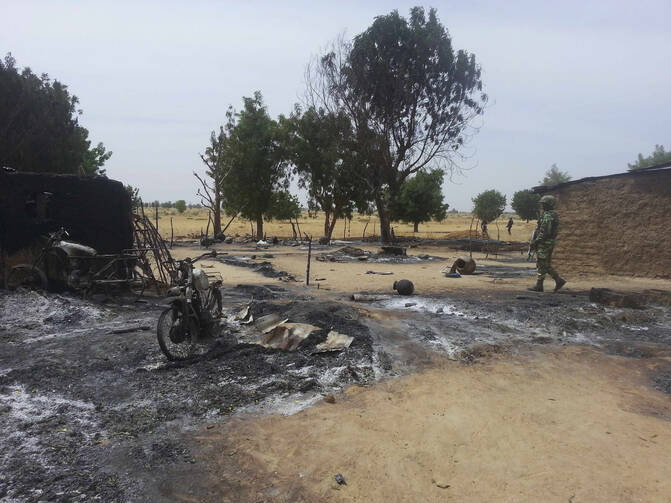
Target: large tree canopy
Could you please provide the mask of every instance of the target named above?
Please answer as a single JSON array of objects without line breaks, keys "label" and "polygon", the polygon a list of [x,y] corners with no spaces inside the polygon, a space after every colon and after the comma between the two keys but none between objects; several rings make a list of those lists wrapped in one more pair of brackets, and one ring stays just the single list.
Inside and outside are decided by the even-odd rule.
[{"label": "large tree canopy", "polygon": [[82,174],[104,174],[102,167],[112,154],[106,150],[102,143],[92,148],[87,129],[79,125],[78,97],[69,94],[67,86],[56,80],[51,80],[47,74],[36,75],[27,67],[20,72],[12,55],[8,54],[0,64],[0,165],[11,167],[19,171]]},{"label": "large tree canopy", "polygon": [[418,232],[418,224],[432,220],[440,221],[445,218],[449,205],[443,203],[442,185],[444,174],[442,170],[437,169],[430,172],[420,171],[413,177],[405,181],[400,190],[398,198],[393,202],[391,215],[393,220],[399,220],[414,224],[414,232]]},{"label": "large tree canopy", "polygon": [[656,145],[651,155],[644,157],[639,153],[636,161],[628,165],[629,170],[636,170],[645,168],[671,161],[671,151],[665,151],[663,145]]},{"label": "large tree canopy", "polygon": [[315,65],[307,68],[308,100],[348,114],[355,128],[358,150],[366,162],[360,173],[362,182],[367,184],[376,204],[380,221],[382,240],[391,240],[389,221],[390,204],[398,195],[398,191],[406,178],[431,163],[447,168],[451,167],[451,158],[464,142],[468,126],[474,117],[482,113],[487,97],[482,91],[481,73],[473,55],[461,50],[454,51],[449,33],[438,20],[435,9],[428,10],[428,18],[422,7],[411,8],[409,20],[395,12],[376,18],[372,25],[349,44],[341,41]]},{"label": "large tree canopy", "polygon": [[521,218],[527,221],[538,218],[540,195],[528,189],[526,190],[522,190],[514,193],[511,206],[518,215]]},{"label": "large tree canopy", "polygon": [[324,235],[330,239],[337,220],[344,217],[350,217],[355,207],[362,209],[367,203],[365,187],[361,184],[356,172],[360,167],[354,147],[353,131],[349,117],[342,113],[326,112],[323,108],[317,109],[310,107],[304,112],[297,106],[290,117],[280,119],[283,132],[283,146],[286,158],[291,161],[298,176],[298,186],[308,191],[308,209],[312,211],[323,211],[325,215]]}]

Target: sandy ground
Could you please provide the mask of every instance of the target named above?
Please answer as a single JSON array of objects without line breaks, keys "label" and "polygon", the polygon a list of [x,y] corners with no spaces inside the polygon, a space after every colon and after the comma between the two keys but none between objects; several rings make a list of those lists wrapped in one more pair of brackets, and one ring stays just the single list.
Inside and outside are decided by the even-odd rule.
[{"label": "sandy ground", "polygon": [[[456,279],[443,277],[442,271],[451,266],[455,259],[469,253],[436,246],[431,247],[423,246],[407,250],[409,256],[428,254],[435,259],[405,264],[366,262],[321,262],[316,260],[317,255],[340,248],[336,246],[329,249],[314,249],[311,264],[311,285],[308,289],[317,294],[317,284],[320,291],[347,294],[360,292],[393,293],[392,287],[394,280],[409,279],[414,283],[416,292],[426,295],[437,295],[465,290],[480,290],[486,296],[488,291],[500,291],[523,292],[535,283],[535,262],[525,262],[525,255],[513,252],[485,258],[485,253],[474,252],[473,257],[478,265],[477,274]],[[305,283],[307,259],[307,247],[276,246],[269,249],[242,248],[236,245],[217,245],[213,248],[221,253],[247,257],[255,256],[257,262],[270,261],[277,271],[285,271],[293,275],[301,285]],[[647,289],[671,290],[671,281],[658,279],[615,276],[576,275],[571,271],[558,271],[569,281],[561,293],[566,294],[589,291],[592,287],[608,288],[632,291],[641,291]],[[248,269],[226,265],[214,260],[203,260],[208,270],[217,271],[223,275],[225,286],[234,286],[240,283],[258,283],[261,279],[260,275]],[[175,248],[171,251],[176,258],[192,257],[205,251],[199,247],[188,246]],[[379,252],[379,246],[360,246],[364,251]],[[548,277],[546,288],[552,289],[554,285],[552,279]],[[510,278],[505,273],[513,269],[518,273]],[[369,274],[368,271],[390,273],[391,275]]]},{"label": "sandy ground", "polygon": [[[163,490],[170,501],[282,501],[291,502],[346,501],[385,502],[432,501],[671,502],[669,463],[671,456],[671,398],[650,386],[649,371],[671,363],[668,351],[644,358],[626,358],[579,345],[561,347],[516,347],[504,354],[484,355],[473,365],[433,357],[420,372],[366,387],[354,386],[335,396],[335,404],[325,402],[291,416],[244,417],[201,432],[194,437],[209,468],[202,486],[168,484]],[[486,259],[481,253],[473,255],[486,273],[459,279],[444,279],[439,271],[461,253],[442,248],[409,249],[410,254],[426,253],[444,259],[407,264],[312,262],[312,278],[326,278],[304,290],[318,296],[342,298],[353,292],[390,292],[394,279],[412,278],[420,295],[435,296],[461,294],[470,297],[509,299],[511,306],[530,295],[541,295],[550,302],[553,294],[530,294],[524,290],[533,282],[533,264],[520,262],[518,253]],[[577,277],[566,271],[569,283],[561,295],[582,298],[593,285],[637,292],[648,288],[671,289],[670,281],[615,277]],[[301,283],[305,277],[305,250],[278,247],[268,250],[239,249],[219,245],[219,251],[271,261],[276,269],[291,272]],[[259,280],[256,272],[211,261],[206,263],[223,273],[227,284]],[[517,271],[512,277],[501,276],[499,267]],[[338,485],[333,476],[342,473],[348,485]],[[369,270],[394,272],[389,276],[365,274]],[[187,249],[177,249],[176,255],[194,254]]]},{"label": "sandy ground", "polygon": [[[271,416],[253,420],[246,419],[202,433],[197,439],[203,447],[201,455],[217,461],[209,477],[209,488],[219,501],[347,501],[380,502],[434,501],[661,502],[671,500],[671,485],[668,462],[671,457],[671,403],[668,397],[647,387],[640,378],[647,362],[605,355],[592,349],[575,348],[491,359],[478,365],[442,364],[418,374],[366,388],[352,387],[333,404],[324,403],[293,416]],[[339,486],[333,477],[340,472],[348,484]],[[187,502],[189,497],[178,490],[172,496]]]}]

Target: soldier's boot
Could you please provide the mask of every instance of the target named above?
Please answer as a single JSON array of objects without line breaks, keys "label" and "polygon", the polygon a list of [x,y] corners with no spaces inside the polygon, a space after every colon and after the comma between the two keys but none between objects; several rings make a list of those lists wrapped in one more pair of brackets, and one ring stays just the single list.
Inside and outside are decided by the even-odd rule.
[{"label": "soldier's boot", "polygon": [[560,291],[559,290],[566,284],[566,280],[562,278],[558,275],[557,275],[553,277],[553,278],[555,282],[555,285],[554,292]]},{"label": "soldier's boot", "polygon": [[543,284],[544,280],[542,279],[538,279],[535,286],[528,288],[529,291],[541,292],[545,291],[543,289]]}]

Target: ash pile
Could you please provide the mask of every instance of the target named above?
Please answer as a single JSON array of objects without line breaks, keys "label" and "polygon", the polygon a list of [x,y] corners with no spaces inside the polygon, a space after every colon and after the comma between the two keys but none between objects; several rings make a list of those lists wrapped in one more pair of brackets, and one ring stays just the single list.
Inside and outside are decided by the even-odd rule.
[{"label": "ash pile", "polygon": [[355,262],[392,263],[412,263],[436,260],[441,260],[441,258],[432,256],[427,254],[411,255],[407,255],[406,248],[398,246],[382,246],[377,253],[351,246],[345,246],[339,249],[322,253],[315,256],[316,260],[322,262],[338,262],[342,263]]},{"label": "ash pile", "polygon": [[[291,414],[352,383],[368,383],[381,375],[370,332],[353,307],[299,298],[289,302],[290,292],[277,286],[241,287],[224,290],[224,308],[229,317],[228,330],[239,339],[238,345],[219,344],[207,353],[187,362],[168,362],[156,343],[155,322],[164,306],[150,299],[143,303],[97,304],[75,296],[46,294],[21,290],[0,293],[0,450],[0,501],[160,501],[155,474],[169,467],[186,466],[194,461],[187,432],[230,415],[265,410]],[[304,324],[315,327],[295,344],[278,346],[284,335],[291,335]],[[249,321],[252,315],[257,322],[270,315],[281,321],[265,333]],[[250,316],[234,320],[244,308]]]}]

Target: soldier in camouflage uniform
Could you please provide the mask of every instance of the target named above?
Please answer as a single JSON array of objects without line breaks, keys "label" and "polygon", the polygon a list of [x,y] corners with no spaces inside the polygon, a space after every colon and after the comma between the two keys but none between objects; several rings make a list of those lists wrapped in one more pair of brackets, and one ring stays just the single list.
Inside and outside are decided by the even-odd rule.
[{"label": "soldier in camouflage uniform", "polygon": [[528,289],[532,291],[543,292],[543,283],[547,273],[555,280],[555,292],[564,286],[566,281],[560,277],[551,264],[551,257],[556,241],[559,225],[559,217],[557,213],[554,209],[556,202],[555,198],[549,194],[540,198],[540,203],[542,210],[542,214],[538,224],[538,231],[535,238],[531,243],[531,247],[536,250],[537,256],[537,284],[533,287]]}]

